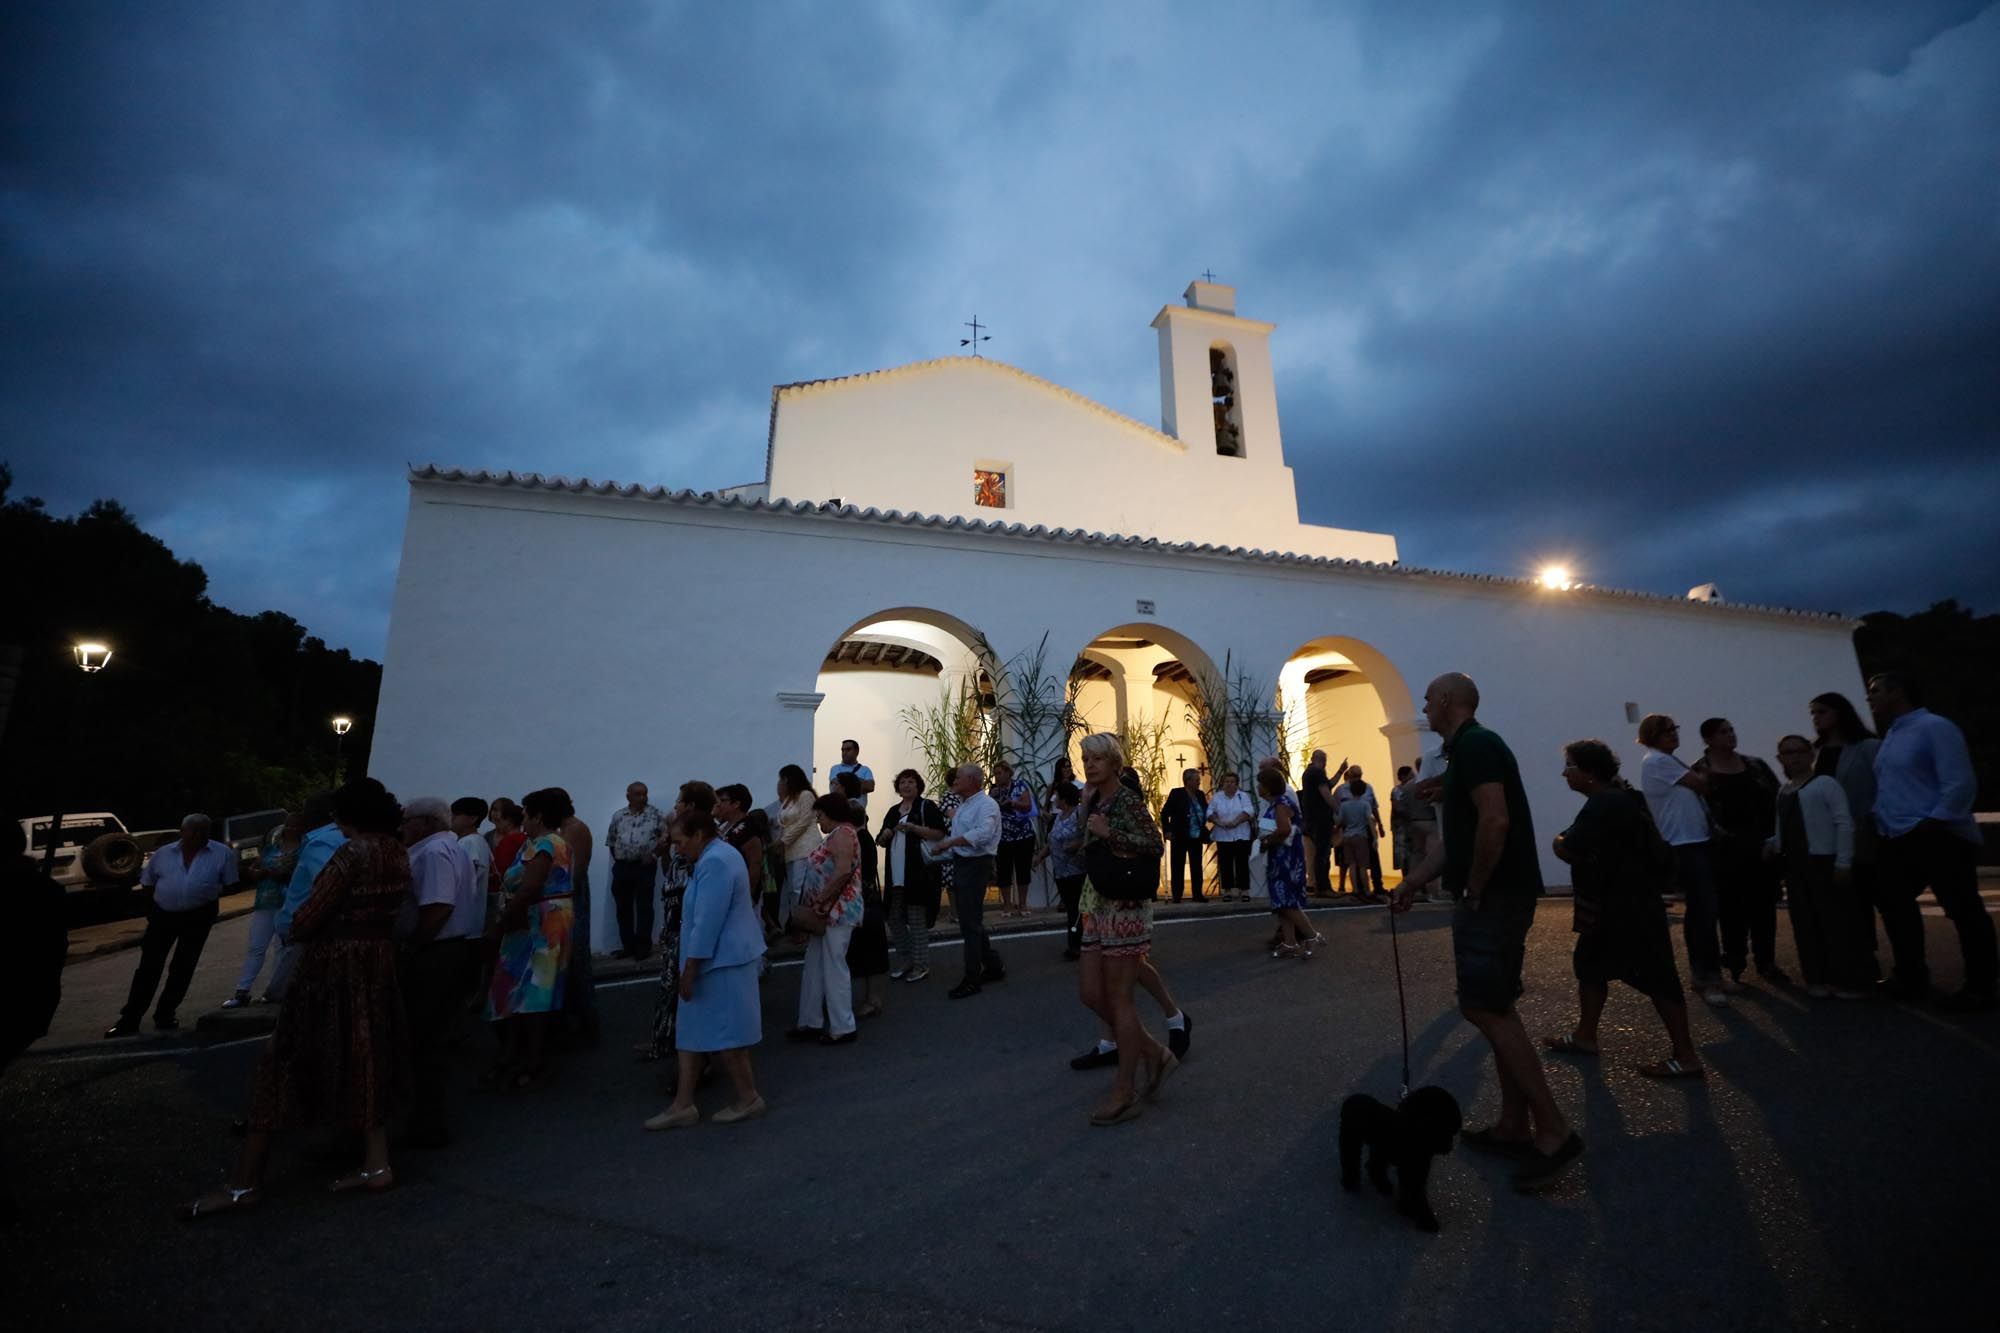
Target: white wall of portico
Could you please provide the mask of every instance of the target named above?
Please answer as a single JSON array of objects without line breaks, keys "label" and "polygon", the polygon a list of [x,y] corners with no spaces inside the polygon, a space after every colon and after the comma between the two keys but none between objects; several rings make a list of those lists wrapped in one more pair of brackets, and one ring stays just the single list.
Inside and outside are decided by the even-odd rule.
[{"label": "white wall of portico", "polygon": [[[815,760],[813,713],[795,701],[814,694],[827,649],[890,600],[943,612],[982,632],[1001,661],[1049,639],[1048,661],[1058,674],[1106,627],[1150,622],[1179,631],[1209,656],[1272,683],[1301,644],[1332,637],[1361,644],[1413,695],[1440,670],[1469,671],[1486,695],[1480,716],[1509,740],[1520,759],[1543,847],[1578,805],[1559,779],[1558,746],[1578,736],[1600,735],[1631,762],[1637,757],[1625,709],[1731,717],[1751,746],[1801,726],[1811,694],[1860,687],[1846,625],[1708,606],[1412,575],[869,521],[835,515],[758,512],[628,496],[413,478],[371,770],[397,792],[515,794],[553,783],[569,788],[585,818],[601,828],[634,776],[663,792],[687,777],[746,782],[761,793],[779,764]],[[1415,753],[1411,715],[1386,711],[1396,763]]]}]

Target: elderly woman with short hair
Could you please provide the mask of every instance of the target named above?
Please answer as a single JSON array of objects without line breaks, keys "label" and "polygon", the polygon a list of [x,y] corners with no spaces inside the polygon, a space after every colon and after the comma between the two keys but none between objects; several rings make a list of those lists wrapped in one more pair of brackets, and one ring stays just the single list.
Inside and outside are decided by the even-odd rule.
[{"label": "elderly woman with short hair", "polygon": [[905,768],[895,778],[894,787],[899,800],[885,813],[877,843],[884,849],[882,882],[885,890],[888,925],[896,962],[890,976],[913,984],[928,978],[929,931],[938,916],[942,878],[939,868],[924,857],[925,838],[914,829],[943,829],[947,820],[937,804],[924,797],[925,779],[913,768]]},{"label": "elderly woman with short hair", "polygon": [[[765,951],[744,854],[720,837],[710,814],[681,805],[668,832],[680,857],[692,867],[682,900],[676,953],[678,957],[677,1080],[673,1104],[644,1123],[648,1131],[689,1127],[700,1119],[695,1097],[703,1066],[712,1058],[722,1065],[732,1083],[737,1100],[711,1117],[713,1124],[734,1123],[764,1115],[765,1105],[752,1077],[749,1050],[761,1040],[761,1008],[757,963]],[[739,804],[733,794],[726,798],[734,809]]]},{"label": "elderly woman with short hair", "polygon": [[1117,1046],[1118,1072],[1106,1097],[1090,1113],[1090,1124],[1107,1127],[1134,1119],[1142,1112],[1136,1074],[1143,1064],[1148,1074],[1143,1097],[1152,1099],[1180,1062],[1143,1027],[1132,995],[1150,950],[1153,893],[1157,890],[1163,840],[1143,795],[1120,782],[1126,756],[1115,734],[1099,733],[1086,737],[1081,746],[1087,786],[1081,809],[1086,880],[1080,899],[1080,996],[1110,1028]]}]

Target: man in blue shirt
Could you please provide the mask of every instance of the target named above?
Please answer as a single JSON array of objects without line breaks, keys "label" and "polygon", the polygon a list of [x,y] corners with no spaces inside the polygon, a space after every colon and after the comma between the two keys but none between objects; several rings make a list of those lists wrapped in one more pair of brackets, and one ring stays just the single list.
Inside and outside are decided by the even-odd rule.
[{"label": "man in blue shirt", "polygon": [[1978,894],[1976,865],[1980,835],[1972,815],[1978,785],[1966,743],[1959,727],[1921,706],[1919,688],[1904,674],[1884,671],[1869,679],[1866,697],[1883,736],[1874,761],[1877,791],[1873,817],[1883,838],[1883,881],[1878,889],[1878,905],[1894,956],[1894,975],[1882,985],[1898,998],[1923,1000],[1930,990],[1923,924],[1916,900],[1927,886],[1957,930],[1964,961],[1964,989],[1938,999],[1937,1008],[1952,1012],[1980,1012],[1994,1008],[1998,954],[1995,929]]},{"label": "man in blue shirt", "polygon": [[866,809],[868,795],[875,791],[876,781],[868,767],[859,763],[859,748],[857,740],[847,739],[841,743],[841,754],[842,762],[829,769],[830,790],[837,786],[839,778],[843,773],[852,772],[860,784],[862,808]]},{"label": "man in blue shirt", "polygon": [[285,944],[266,992],[267,999],[282,1000],[297,960],[299,947],[290,941],[290,928],[294,916],[310,895],[314,880],[334,854],[347,840],[347,836],[332,820],[332,794],[322,793],[309,797],[304,806],[305,820],[310,830],[302,842],[293,874],[286,888],[283,905],[279,908],[274,923],[276,934]]}]

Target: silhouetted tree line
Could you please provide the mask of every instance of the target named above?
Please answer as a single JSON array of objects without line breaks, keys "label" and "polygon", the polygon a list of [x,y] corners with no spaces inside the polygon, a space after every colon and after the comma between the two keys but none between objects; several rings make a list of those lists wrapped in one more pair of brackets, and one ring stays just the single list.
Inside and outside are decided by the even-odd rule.
[{"label": "silhouetted tree line", "polygon": [[[0,568],[7,570],[12,604],[0,630],[0,675],[12,665],[12,691],[0,725],[0,807],[15,816],[109,810],[135,829],[170,826],[194,809],[216,817],[294,804],[332,779],[336,755],[330,717],[343,713],[355,719],[340,756],[346,774],[365,772],[382,666],[326,645],[281,611],[242,616],[208,600],[206,572],[142,530],[119,502],[99,499],[73,518],[53,517],[37,497],[10,498],[12,472],[0,463]],[[115,649],[111,667],[87,678],[74,664],[72,645],[80,639],[100,639]]]},{"label": "silhouetted tree line", "polygon": [[[2000,809],[2000,695],[1994,688],[1995,664],[2000,658],[2000,614],[1976,615],[1953,600],[1944,600],[1913,616],[1878,611],[1863,617],[1854,639],[1864,675],[1883,670],[1904,669],[1925,688],[1927,706],[1957,723],[1965,732],[1980,782],[1979,810]],[[1866,712],[1862,699],[1855,704]]]}]

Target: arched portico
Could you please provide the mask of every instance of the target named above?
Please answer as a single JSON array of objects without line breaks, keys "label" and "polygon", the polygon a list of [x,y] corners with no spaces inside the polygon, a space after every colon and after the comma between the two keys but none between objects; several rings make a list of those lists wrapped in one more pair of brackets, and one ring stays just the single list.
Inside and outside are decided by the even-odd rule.
[{"label": "arched portico", "polygon": [[956,616],[928,607],[898,606],[857,619],[823,650],[816,670],[811,772],[816,789],[827,790],[831,769],[841,761],[841,743],[851,738],[860,746],[860,762],[872,770],[876,783],[875,809],[888,797],[896,773],[914,767],[932,787],[952,734],[964,739],[984,733],[1002,673],[982,632]]}]

